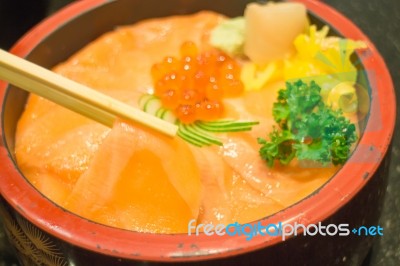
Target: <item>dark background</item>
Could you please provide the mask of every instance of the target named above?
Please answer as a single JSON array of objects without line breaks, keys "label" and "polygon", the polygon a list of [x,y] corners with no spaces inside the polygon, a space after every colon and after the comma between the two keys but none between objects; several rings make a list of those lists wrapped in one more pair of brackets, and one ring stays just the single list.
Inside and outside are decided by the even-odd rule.
[{"label": "dark background", "polygon": [[[332,6],[352,20],[372,40],[384,58],[390,70],[397,93],[397,102],[400,102],[400,0],[325,0],[326,3]],[[385,204],[380,224],[384,229],[384,236],[378,239],[365,265],[394,266],[400,265],[400,178],[400,134],[395,134],[393,142],[389,182],[386,195]],[[47,15],[51,14],[65,5],[74,1],[68,0],[0,0],[0,48],[8,50],[17,39]],[[0,266],[18,265],[10,250],[4,234],[0,228]],[[396,133],[400,124],[400,116],[398,112]]]}]

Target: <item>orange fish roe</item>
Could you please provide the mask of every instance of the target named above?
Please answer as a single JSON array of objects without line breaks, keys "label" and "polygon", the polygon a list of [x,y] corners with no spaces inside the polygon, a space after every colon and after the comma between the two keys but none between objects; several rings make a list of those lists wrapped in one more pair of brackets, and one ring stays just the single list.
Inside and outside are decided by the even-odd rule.
[{"label": "orange fish roe", "polygon": [[189,123],[199,120],[214,120],[222,117],[224,109],[222,99],[228,97],[235,97],[240,95],[245,88],[240,80],[240,65],[232,58],[220,51],[214,50],[200,52],[197,46],[192,42],[184,42],[180,48],[180,59],[173,57],[167,57],[161,62],[153,65],[151,71],[155,89],[155,95],[161,98],[163,106],[174,111],[179,120],[184,123]]}]

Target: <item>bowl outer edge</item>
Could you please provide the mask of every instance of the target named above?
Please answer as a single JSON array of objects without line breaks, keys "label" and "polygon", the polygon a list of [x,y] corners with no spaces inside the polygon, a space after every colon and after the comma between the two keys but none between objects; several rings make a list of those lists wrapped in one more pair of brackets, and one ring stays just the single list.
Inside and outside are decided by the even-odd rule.
[{"label": "bowl outer edge", "polygon": [[[18,180],[19,171],[13,166],[7,151],[1,147],[0,152],[1,158],[8,159],[9,163],[1,167],[0,174],[7,181],[6,185],[2,184],[0,190],[10,204],[33,223],[42,229],[66,241],[87,249],[114,256],[117,248],[118,256],[134,259],[165,261],[207,259],[235,255],[264,247],[279,242],[279,238],[255,238],[251,241],[247,241],[243,237],[221,237],[217,239],[203,235],[191,238],[186,235],[163,235],[143,234],[126,231],[103,226],[90,222],[68,213],[56,206],[51,206],[46,210],[46,214],[40,216],[36,213],[31,203],[36,201],[38,206],[49,206],[48,200],[42,197],[38,192],[28,193],[29,190],[35,190],[24,180]],[[313,223],[325,219],[350,200],[362,187],[377,169],[379,162],[356,162],[345,165],[337,176],[312,196],[289,208],[273,216],[262,220],[263,224],[276,223],[280,221]],[[383,95],[379,97],[379,104],[371,107],[373,112],[377,108],[385,106],[385,116],[378,117],[372,113],[373,119],[382,119],[382,130],[371,129],[371,122],[367,124],[366,133],[360,141],[360,145],[375,146],[382,156],[386,153],[393,133],[395,120],[395,101],[393,85],[388,71],[382,58],[374,46],[362,32],[349,20],[323,3],[315,1],[299,0],[315,13],[324,12],[323,19],[336,28],[340,28],[339,32],[348,37],[362,40],[367,42],[372,53],[365,63],[366,68],[370,68],[376,71],[378,91]],[[48,33],[54,30],[66,20],[71,19],[82,12],[103,4],[109,2],[104,0],[89,0],[85,1],[77,1],[40,24],[18,42],[10,52],[23,57]],[[4,98],[6,84],[3,81],[0,85],[0,101]],[[142,250],[141,254],[132,254],[134,250]],[[17,193],[18,197],[11,197],[10,192]],[[185,243],[185,247],[178,249],[180,243]],[[370,173],[367,178],[362,178],[366,172]],[[146,248],[144,243],[147,243],[153,247]],[[193,250],[191,243],[195,245],[197,249]],[[363,155],[356,152],[354,156]],[[100,242],[102,249],[97,248]],[[384,93],[385,88],[390,91]]]}]

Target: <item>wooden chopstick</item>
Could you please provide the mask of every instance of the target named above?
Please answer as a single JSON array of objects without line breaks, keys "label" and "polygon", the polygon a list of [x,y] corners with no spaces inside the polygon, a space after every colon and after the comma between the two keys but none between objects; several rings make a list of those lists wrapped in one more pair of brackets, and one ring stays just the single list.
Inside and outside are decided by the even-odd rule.
[{"label": "wooden chopstick", "polygon": [[137,122],[172,137],[176,135],[178,128],[176,125],[172,124],[115,99],[109,96],[87,87],[19,57],[0,49],[0,79],[8,82],[20,88],[43,97],[67,108],[83,115],[107,126],[112,127],[114,122],[117,117]]}]

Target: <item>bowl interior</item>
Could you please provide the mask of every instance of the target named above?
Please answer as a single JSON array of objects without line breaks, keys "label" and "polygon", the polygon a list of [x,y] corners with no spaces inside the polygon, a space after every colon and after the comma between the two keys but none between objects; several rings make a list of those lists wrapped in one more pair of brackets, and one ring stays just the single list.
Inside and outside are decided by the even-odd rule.
[{"label": "bowl interior", "polygon": [[[44,67],[50,68],[65,60],[78,50],[104,33],[110,31],[119,26],[132,24],[144,19],[174,15],[194,13],[203,10],[212,10],[233,17],[242,15],[245,7],[250,1],[243,0],[237,1],[230,1],[228,6],[225,0],[186,1],[176,0],[172,0],[166,5],[159,5],[158,0],[140,1],[123,0],[119,1],[113,1],[103,5],[94,8],[87,12],[83,13],[68,21],[49,34],[40,42],[26,55],[26,59]],[[3,127],[2,127],[5,144],[14,160],[14,146],[16,127],[18,121],[23,111],[28,96],[27,92],[10,85],[7,89],[2,112],[3,120]],[[356,54],[352,59],[359,71],[359,75],[357,83],[369,96],[371,89],[368,81],[368,77],[360,60]],[[311,23],[321,27],[325,24],[322,18],[315,14],[309,13]],[[359,121],[360,131],[364,131],[368,115]],[[369,109],[370,96],[360,99],[365,103],[361,103]],[[331,27],[330,30],[330,35],[341,36],[337,30]]]}]

